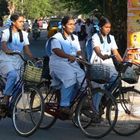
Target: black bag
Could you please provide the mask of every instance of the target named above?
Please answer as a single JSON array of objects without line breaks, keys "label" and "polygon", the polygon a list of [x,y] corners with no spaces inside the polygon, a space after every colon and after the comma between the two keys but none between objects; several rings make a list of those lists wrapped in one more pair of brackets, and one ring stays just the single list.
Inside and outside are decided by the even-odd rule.
[{"label": "black bag", "polygon": [[108,82],[109,82],[110,76],[110,68],[108,66],[101,64],[94,64],[90,66],[88,70],[88,75],[90,80],[96,82],[97,83],[104,84]]},{"label": "black bag", "polygon": [[140,75],[138,67],[134,65],[131,66],[128,66],[125,72],[123,73],[122,74],[122,80],[130,84],[134,84],[138,83],[139,77],[139,73]]}]

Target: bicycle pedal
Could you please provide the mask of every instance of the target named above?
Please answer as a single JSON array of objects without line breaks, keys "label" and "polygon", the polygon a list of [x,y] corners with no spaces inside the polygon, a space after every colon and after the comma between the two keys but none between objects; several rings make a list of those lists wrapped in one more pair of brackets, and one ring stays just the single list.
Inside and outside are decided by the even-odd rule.
[{"label": "bicycle pedal", "polygon": [[100,117],[101,118],[92,118],[92,123],[101,123],[102,120],[104,120]]}]

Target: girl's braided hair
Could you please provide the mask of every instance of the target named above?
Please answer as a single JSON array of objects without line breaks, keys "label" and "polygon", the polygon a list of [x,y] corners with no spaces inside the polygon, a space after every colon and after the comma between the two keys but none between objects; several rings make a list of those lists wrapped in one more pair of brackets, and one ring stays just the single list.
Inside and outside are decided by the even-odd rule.
[{"label": "girl's braided hair", "polygon": [[[10,18],[11,21],[14,22],[17,20],[18,20],[19,17],[23,17],[23,15],[22,14],[14,13],[16,14],[12,14]],[[9,40],[10,44],[12,41],[12,29],[13,23],[12,23],[9,29],[10,33]],[[23,35],[21,30],[19,28],[18,30],[20,38],[20,42],[23,42]]]}]

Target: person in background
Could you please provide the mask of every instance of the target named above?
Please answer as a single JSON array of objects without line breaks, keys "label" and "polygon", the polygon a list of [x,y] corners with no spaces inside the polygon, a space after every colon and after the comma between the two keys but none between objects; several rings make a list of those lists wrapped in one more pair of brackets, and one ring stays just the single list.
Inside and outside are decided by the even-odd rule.
[{"label": "person in background", "polygon": [[1,41],[3,30],[6,29],[6,28],[3,23],[3,19],[4,18],[0,17],[0,50],[1,48]]},{"label": "person in background", "polygon": [[80,32],[82,24],[83,25],[84,24],[82,20],[81,19],[77,19],[77,21],[75,27],[74,33],[77,35],[78,32]]},{"label": "person in background", "polygon": [[30,33],[30,25],[27,19],[24,23],[23,30],[27,32],[28,33]]},{"label": "person in background", "polygon": [[42,19],[39,19],[38,22],[39,28],[41,29],[43,25],[43,23]]},{"label": "person in background", "polygon": [[33,29],[36,28],[38,29],[39,27],[38,20],[36,19],[33,24],[32,27]]},{"label": "person in background", "polygon": [[85,23],[86,30],[87,36],[87,40],[91,39],[91,38],[93,34],[93,25],[91,23],[90,19],[88,18]]},{"label": "person in background", "polygon": [[4,96],[2,100],[0,102],[0,106],[5,106],[8,104],[9,100],[9,99],[12,95],[12,90],[15,84],[19,77],[19,70],[23,62],[19,56],[15,55],[16,56],[8,55],[8,54],[12,52],[26,53],[32,60],[33,58],[33,56],[30,50],[28,45],[29,45],[28,35],[24,30],[23,32],[24,16],[21,14],[16,14],[16,13],[11,15],[10,19],[12,22],[11,26],[3,31],[3,32],[1,40],[2,46],[0,53],[0,75],[1,75],[7,79],[5,87],[3,94]]},{"label": "person in background", "polygon": [[3,27],[3,20],[1,16],[0,19],[0,42],[1,40]]},{"label": "person in background", "polygon": [[40,37],[40,30],[38,22],[38,20],[36,19],[33,24],[32,27],[32,34],[33,38]]},{"label": "person in background", "polygon": [[82,54],[82,55],[85,59],[85,47],[87,36],[86,29],[85,25],[82,25],[81,27],[81,31],[77,33],[80,45]]}]

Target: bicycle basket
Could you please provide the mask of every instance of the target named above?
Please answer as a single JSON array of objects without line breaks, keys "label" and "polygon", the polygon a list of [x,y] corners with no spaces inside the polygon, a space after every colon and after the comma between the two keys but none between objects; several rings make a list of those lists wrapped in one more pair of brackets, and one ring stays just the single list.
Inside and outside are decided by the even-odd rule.
[{"label": "bicycle basket", "polygon": [[42,68],[39,68],[35,66],[32,62],[28,62],[25,67],[24,74],[23,73],[23,78],[25,81],[38,83],[39,82],[41,81],[42,72]]},{"label": "bicycle basket", "polygon": [[107,83],[109,81],[110,77],[110,68],[108,66],[101,64],[94,64],[90,66],[88,70],[88,78],[92,81],[102,84]]},{"label": "bicycle basket", "polygon": [[125,72],[123,73],[122,74],[122,80],[130,84],[136,84],[138,82],[139,76],[139,72],[136,71],[138,70],[133,64],[130,68],[130,66],[128,67],[127,68]]}]

